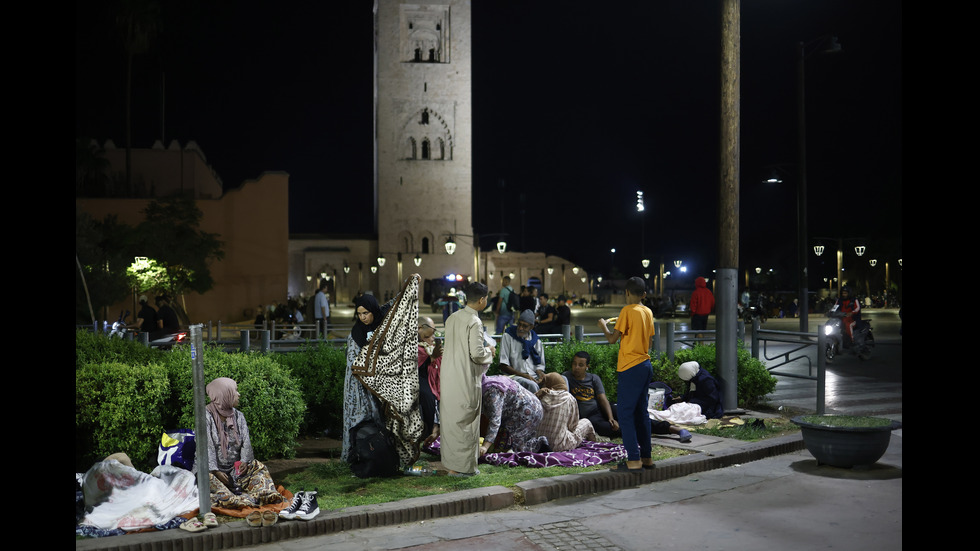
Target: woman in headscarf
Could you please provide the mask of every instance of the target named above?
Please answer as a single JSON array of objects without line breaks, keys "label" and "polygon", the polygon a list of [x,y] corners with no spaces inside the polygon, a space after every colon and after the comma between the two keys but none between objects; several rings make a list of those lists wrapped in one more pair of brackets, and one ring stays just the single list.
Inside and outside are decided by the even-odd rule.
[{"label": "woman in headscarf", "polygon": [[700,406],[702,414],[708,418],[720,418],[724,416],[724,409],[722,405],[721,393],[716,380],[695,361],[689,361],[681,364],[678,368],[678,377],[688,383],[688,390],[679,401],[694,403]]},{"label": "woman in headscarf", "polygon": [[206,387],[209,402],[206,407],[207,439],[211,502],[213,506],[228,509],[238,509],[259,507],[263,505],[281,503],[285,498],[277,491],[268,468],[254,457],[248,427],[243,414],[237,408],[240,397],[235,380],[225,377],[213,379]]},{"label": "woman in headscarf", "polygon": [[377,422],[379,426],[384,426],[384,421],[378,401],[352,373],[352,365],[357,358],[362,348],[367,345],[374,332],[380,325],[390,305],[381,306],[373,295],[365,294],[355,299],[355,322],[347,342],[347,363],[344,382],[344,415],[342,457],[345,461],[351,462],[352,442],[350,436],[350,430],[364,420],[370,418]]},{"label": "woman in headscarf", "polygon": [[480,455],[484,455],[492,447],[496,446],[496,451],[537,452],[545,453],[552,451],[546,436],[538,436],[537,431],[543,415],[542,404],[535,395],[507,376],[484,376],[482,380],[482,414],[489,421],[483,444],[480,447]]},{"label": "woman in headscarf", "polygon": [[547,438],[553,451],[567,451],[578,447],[583,440],[596,441],[595,430],[590,420],[586,418],[580,420],[577,400],[568,392],[566,380],[563,376],[555,372],[545,374],[540,389],[536,394],[542,404],[543,416],[537,432]]}]

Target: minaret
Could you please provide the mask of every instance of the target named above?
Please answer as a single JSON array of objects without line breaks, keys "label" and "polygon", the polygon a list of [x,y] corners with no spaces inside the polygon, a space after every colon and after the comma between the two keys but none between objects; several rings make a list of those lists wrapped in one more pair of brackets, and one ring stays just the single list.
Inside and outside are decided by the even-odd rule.
[{"label": "minaret", "polygon": [[[401,2],[397,0],[375,0],[375,190],[378,254],[385,256],[385,264],[379,268],[377,294],[400,289],[401,280],[416,271],[425,279],[442,277],[449,273],[462,273],[478,279],[472,224],[472,133],[471,2],[454,0]],[[451,235],[456,245],[454,254],[448,255],[445,245]],[[413,261],[418,254],[422,262],[418,268]]]}]

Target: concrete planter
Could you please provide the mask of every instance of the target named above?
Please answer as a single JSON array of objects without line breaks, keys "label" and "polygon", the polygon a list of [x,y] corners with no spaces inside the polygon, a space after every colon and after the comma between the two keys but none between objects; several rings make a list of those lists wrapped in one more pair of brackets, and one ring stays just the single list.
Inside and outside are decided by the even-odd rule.
[{"label": "concrete planter", "polygon": [[[804,444],[808,451],[816,458],[818,465],[827,465],[844,468],[868,468],[880,459],[887,449],[890,441],[891,431],[902,427],[901,422],[880,418],[875,418],[828,415],[805,415],[792,418],[791,421],[801,427]],[[860,420],[875,421],[865,426],[858,424]]]}]

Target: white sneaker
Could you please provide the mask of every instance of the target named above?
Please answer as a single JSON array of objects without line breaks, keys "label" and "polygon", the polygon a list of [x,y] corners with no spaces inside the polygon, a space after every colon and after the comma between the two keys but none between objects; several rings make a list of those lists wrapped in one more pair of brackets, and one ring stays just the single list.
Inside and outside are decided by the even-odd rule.
[{"label": "white sneaker", "polygon": [[310,520],[316,517],[320,512],[316,498],[317,492],[313,491],[314,492],[302,492],[301,504],[295,513],[295,518],[302,520]]},{"label": "white sneaker", "polygon": [[299,491],[294,496],[289,506],[279,512],[279,517],[286,519],[292,519],[296,518],[296,513],[303,502],[302,496],[307,492]]}]

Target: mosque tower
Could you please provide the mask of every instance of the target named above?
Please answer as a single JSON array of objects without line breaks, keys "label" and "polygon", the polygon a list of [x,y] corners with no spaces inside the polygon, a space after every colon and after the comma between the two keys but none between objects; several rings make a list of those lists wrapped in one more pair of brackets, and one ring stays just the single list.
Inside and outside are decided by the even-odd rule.
[{"label": "mosque tower", "polygon": [[[424,279],[439,278],[451,273],[478,277],[472,225],[472,80],[471,57],[471,2],[455,0],[402,2],[397,0],[376,0],[374,8],[375,26],[375,217],[379,255],[386,259],[378,271],[379,291],[400,289],[401,281],[411,273],[420,273]],[[446,243],[451,239],[455,244],[454,254],[447,254]],[[422,262],[416,268],[415,258]]]}]

